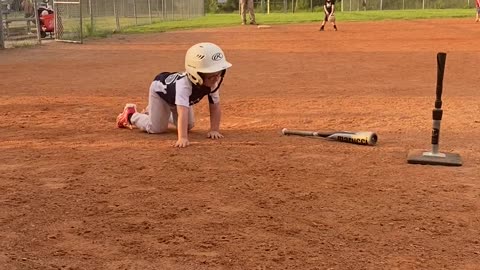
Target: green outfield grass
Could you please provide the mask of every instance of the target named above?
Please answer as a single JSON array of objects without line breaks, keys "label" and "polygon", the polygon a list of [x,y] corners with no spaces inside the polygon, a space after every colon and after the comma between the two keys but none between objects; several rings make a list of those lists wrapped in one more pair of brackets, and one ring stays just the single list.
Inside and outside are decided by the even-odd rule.
[{"label": "green outfield grass", "polygon": [[[343,22],[352,21],[369,21],[392,20],[407,20],[449,18],[475,18],[475,11],[472,9],[434,9],[430,10],[399,10],[375,11],[337,12],[337,21]],[[206,16],[184,21],[171,21],[159,22],[147,25],[129,27],[122,29],[121,33],[144,33],[161,32],[184,29],[209,28],[240,25],[240,15],[236,13],[234,14],[207,14]],[[271,25],[280,24],[318,22],[323,19],[323,13],[319,12],[302,12],[300,13],[272,13],[270,14],[256,13],[258,23]]]}]

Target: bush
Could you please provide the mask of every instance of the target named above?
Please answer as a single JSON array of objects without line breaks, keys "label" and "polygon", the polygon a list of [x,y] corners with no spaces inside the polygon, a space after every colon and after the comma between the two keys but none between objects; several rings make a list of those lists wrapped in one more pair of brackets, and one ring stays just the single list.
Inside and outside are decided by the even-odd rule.
[{"label": "bush", "polygon": [[207,13],[231,13],[235,11],[239,10],[238,0],[228,0],[224,3],[219,3],[218,0],[206,0],[205,3],[205,9]]},{"label": "bush", "polygon": [[219,10],[218,1],[216,0],[206,0],[205,5],[206,5],[205,9],[207,13],[217,13]]}]

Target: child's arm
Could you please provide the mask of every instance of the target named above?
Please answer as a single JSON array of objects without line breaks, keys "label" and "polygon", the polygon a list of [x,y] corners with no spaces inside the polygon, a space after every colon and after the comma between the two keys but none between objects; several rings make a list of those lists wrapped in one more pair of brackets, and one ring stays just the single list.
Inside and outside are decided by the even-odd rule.
[{"label": "child's arm", "polygon": [[324,8],[325,15],[326,13],[328,16],[329,13],[327,9],[326,5],[323,6]]},{"label": "child's arm", "polygon": [[188,134],[188,126],[189,108],[181,105],[177,105],[178,121],[177,123],[178,139],[174,146],[177,147],[186,147],[189,145]]},{"label": "child's arm", "polygon": [[219,103],[211,103],[209,104],[210,116],[210,130],[206,136],[213,139],[217,139],[225,137],[219,132],[221,116],[221,108]]}]

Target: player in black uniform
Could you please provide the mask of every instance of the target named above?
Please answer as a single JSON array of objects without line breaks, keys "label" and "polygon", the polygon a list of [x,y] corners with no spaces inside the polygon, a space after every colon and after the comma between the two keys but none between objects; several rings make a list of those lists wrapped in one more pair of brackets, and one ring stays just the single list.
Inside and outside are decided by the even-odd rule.
[{"label": "player in black uniform", "polygon": [[324,27],[326,22],[329,21],[333,24],[334,30],[337,31],[338,30],[335,21],[335,0],[325,0],[324,9],[324,11],[325,15],[320,28],[319,31],[324,31]]},{"label": "player in black uniform", "polygon": [[194,119],[193,106],[206,96],[208,96],[210,111],[210,119],[211,127],[206,137],[216,139],[224,137],[219,131],[221,114],[219,90],[227,69],[232,66],[226,59],[224,54],[220,47],[212,43],[200,43],[193,46],[187,51],[185,59],[185,72],[162,72],[156,76],[150,86],[149,95],[149,102],[146,112],[142,113],[137,112],[135,104],[127,104],[121,114],[117,118],[117,127],[122,128],[134,126],[149,133],[162,133],[167,131],[169,122],[177,126],[178,138],[174,147],[185,147],[189,145],[188,132],[194,125]]}]

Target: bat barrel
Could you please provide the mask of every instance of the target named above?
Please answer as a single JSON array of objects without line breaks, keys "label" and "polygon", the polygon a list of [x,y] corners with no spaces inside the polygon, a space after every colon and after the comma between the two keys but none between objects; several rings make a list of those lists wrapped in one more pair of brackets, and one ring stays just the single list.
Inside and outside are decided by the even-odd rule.
[{"label": "bat barrel", "polygon": [[377,134],[373,132],[336,132],[326,138],[330,139],[335,140],[343,142],[356,144],[363,145],[368,145],[372,146],[377,144],[378,138]]}]

